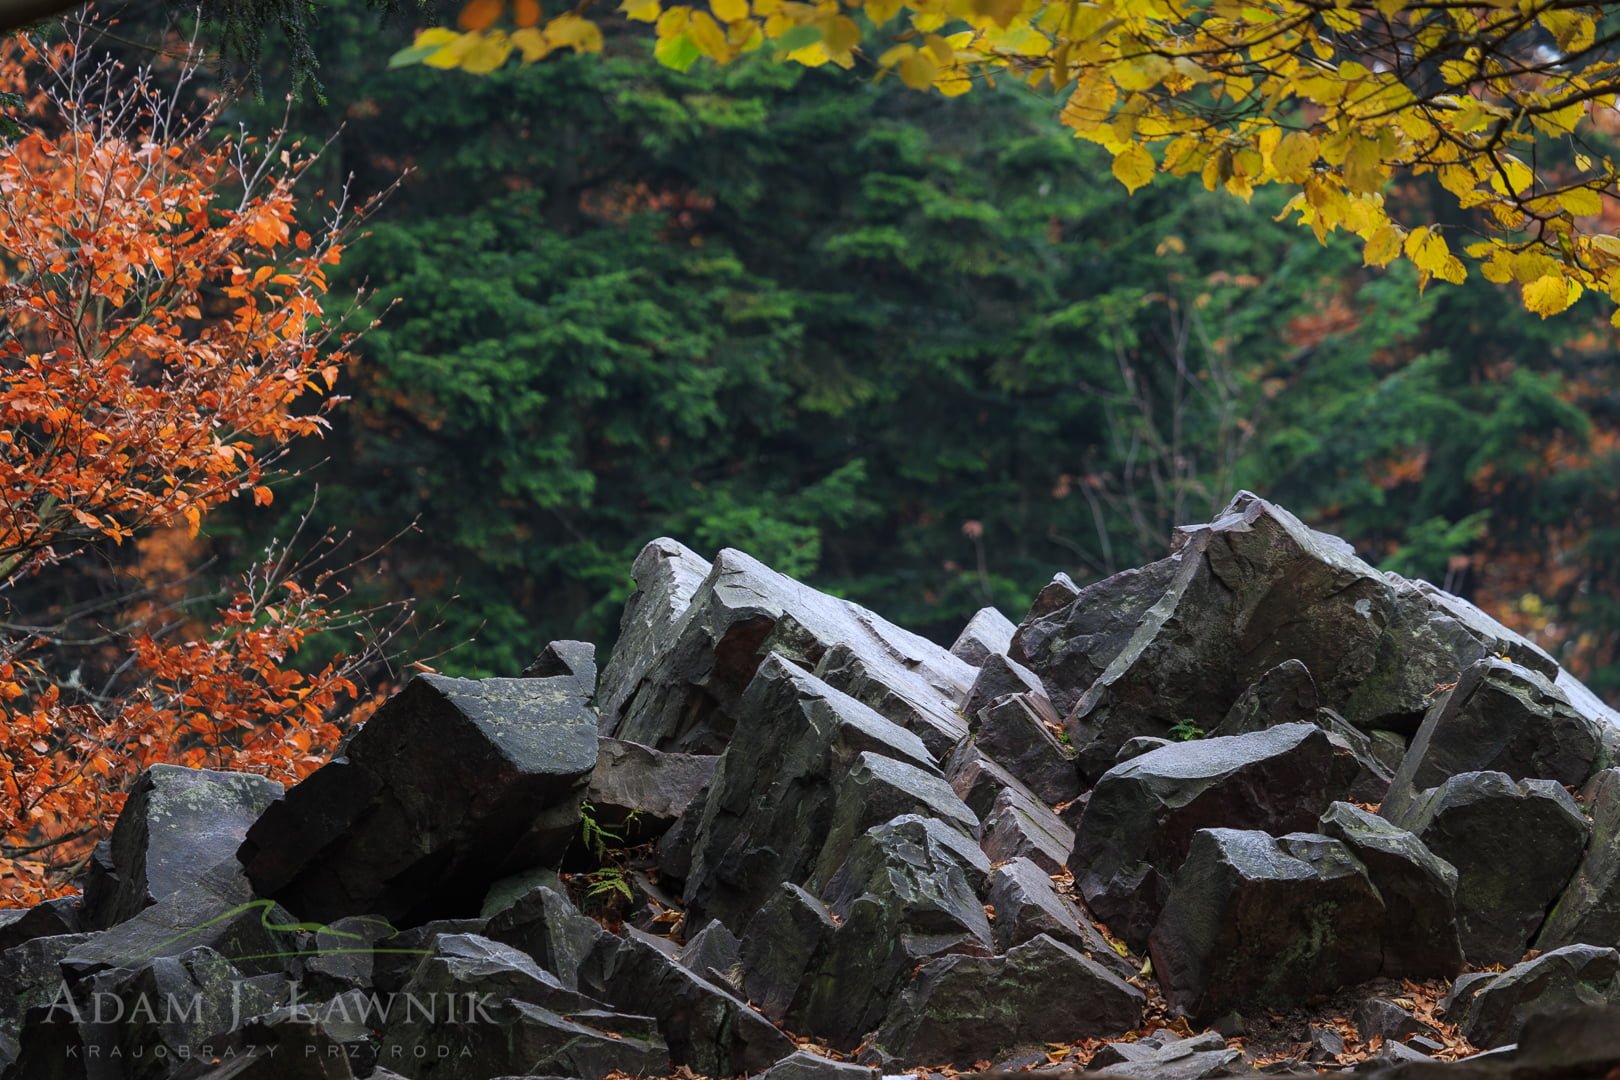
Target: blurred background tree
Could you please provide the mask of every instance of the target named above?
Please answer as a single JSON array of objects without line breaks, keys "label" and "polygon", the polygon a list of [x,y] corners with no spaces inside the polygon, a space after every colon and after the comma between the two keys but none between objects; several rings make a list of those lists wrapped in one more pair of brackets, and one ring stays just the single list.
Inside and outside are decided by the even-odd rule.
[{"label": "blurred background tree", "polygon": [[[294,103],[294,129],[323,138],[342,128],[321,166],[365,194],[410,174],[343,262],[347,286],[370,282],[383,326],[364,341],[341,386],[354,399],[270,510],[233,510],[241,537],[269,527],[252,515],[303,513],[318,482],[316,519],[379,540],[418,520],[361,587],[380,599],[403,594],[447,602],[443,642],[467,642],[439,664],[462,673],[513,673],[553,636],[611,641],[632,555],[649,538],[668,533],[706,552],[730,544],[945,641],[976,608],[993,603],[1015,618],[1055,569],[1085,581],[1162,554],[1172,525],[1202,519],[1245,485],[1350,538],[1370,561],[1447,585],[1536,637],[1601,688],[1620,689],[1620,575],[1616,575],[1614,333],[1595,304],[1545,322],[1521,310],[1516,294],[1478,279],[1417,294],[1410,268],[1364,269],[1359,252],[1274,220],[1283,196],[1244,203],[1186,180],[1158,183],[1127,199],[1103,152],[1059,128],[1055,100],[1018,87],[946,101],[835,69],[800,70],[760,59],[680,73],[655,65],[644,37],[610,33],[603,57],[562,57],[477,78],[416,68],[389,70],[363,0],[344,0],[324,15],[315,45],[325,96]],[[236,116],[256,125],[283,112],[281,102],[236,105]],[[288,85],[287,56],[265,55],[265,87]],[[1433,193],[1407,182],[1389,196],[1421,210]]]}]

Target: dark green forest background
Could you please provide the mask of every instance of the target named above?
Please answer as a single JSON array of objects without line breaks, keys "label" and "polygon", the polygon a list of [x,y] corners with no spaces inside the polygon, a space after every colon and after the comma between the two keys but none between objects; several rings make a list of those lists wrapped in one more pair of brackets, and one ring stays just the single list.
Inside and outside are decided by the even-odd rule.
[{"label": "dark green forest background", "polygon": [[[1239,487],[1248,487],[1351,539],[1373,563],[1448,585],[1537,636],[1603,690],[1620,691],[1615,357],[1613,335],[1597,305],[1544,323],[1484,281],[1420,293],[1406,270],[1363,271],[1358,253],[1273,220],[1281,204],[1260,195],[1249,205],[1191,182],[1156,184],[1131,198],[1109,175],[1106,157],[1058,128],[1055,102],[1013,88],[947,101],[853,73],[750,62],[680,74],[654,65],[644,36],[610,39],[606,57],[561,58],[480,78],[385,64],[409,28],[383,29],[354,1],[321,18],[322,102],[307,92],[290,107],[294,130],[334,143],[318,166],[324,183],[368,194],[408,175],[343,261],[346,284],[375,288],[366,310],[381,317],[342,387],[354,399],[271,507],[212,523],[219,543],[289,525],[320,489],[315,518],[378,544],[414,520],[359,585],[368,599],[416,596],[444,620],[420,652],[466,642],[435,665],[457,673],[515,673],[552,637],[612,640],[632,558],[645,540],[667,533],[706,553],[730,545],[945,642],[987,603],[1016,618],[1056,570],[1086,581],[1163,554],[1173,524],[1204,519]],[[232,118],[260,131],[281,122],[286,73],[272,55],[264,66],[265,101],[239,104]],[[1415,185],[1391,194],[1420,214],[1435,212]]]}]

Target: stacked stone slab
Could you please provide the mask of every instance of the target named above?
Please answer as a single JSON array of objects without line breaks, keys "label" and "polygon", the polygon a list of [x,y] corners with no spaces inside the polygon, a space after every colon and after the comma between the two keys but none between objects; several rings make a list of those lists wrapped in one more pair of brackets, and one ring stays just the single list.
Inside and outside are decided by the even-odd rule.
[{"label": "stacked stone slab", "polygon": [[[666,538],[642,550],[615,649],[600,671],[588,642],[551,642],[518,679],[415,678],[309,778],[285,790],[258,778],[161,766],[139,779],[111,836],[88,861],[83,896],[0,914],[0,1079],[91,1080],[85,1060],[140,1060],[120,1080],[433,1080],[624,1074],[847,1078],[940,1065],[1041,1064],[1050,1045],[1112,1037],[1092,1063],[1099,1076],[1221,1076],[1250,1069],[1219,1035],[1141,1032],[1150,989],[1194,1025],[1304,1006],[1374,979],[1455,978],[1448,1014],[1480,1047],[1524,1041],[1523,1055],[1478,1062],[1479,1076],[1566,1059],[1620,1065],[1591,1022],[1540,1018],[1554,1006],[1602,1007],[1620,1000],[1620,719],[1546,653],[1457,596],[1371,568],[1345,543],[1244,492],[1207,523],[1178,530],[1166,559],[1081,585],[1058,573],[1018,624],[990,607],[973,615],[949,650],[728,549],[709,560]],[[1354,1014],[1397,1055],[1421,1057],[1426,1029],[1396,1002],[1370,994]],[[198,1002],[179,1020],[91,1021],[82,1008],[98,995],[125,1004],[164,996]],[[1335,1032],[1318,1024],[1313,1061],[1332,1058]],[[460,1004],[390,1013],[388,999]]]}]

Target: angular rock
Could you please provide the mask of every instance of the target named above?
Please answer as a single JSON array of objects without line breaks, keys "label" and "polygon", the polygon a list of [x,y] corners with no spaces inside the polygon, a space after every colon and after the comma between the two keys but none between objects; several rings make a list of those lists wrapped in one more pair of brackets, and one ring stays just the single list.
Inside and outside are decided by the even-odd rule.
[{"label": "angular rock", "polygon": [[982,710],[1003,698],[1015,694],[1025,694],[1044,701],[1046,693],[1038,677],[1022,665],[998,654],[986,659],[979,672],[961,707],[962,713],[971,718],[977,717]]},{"label": "angular rock", "polygon": [[580,686],[582,698],[588,703],[594,701],[597,679],[597,668],[594,643],[574,640],[552,641],[520,674],[526,678],[550,678],[564,676],[573,678]]},{"label": "angular rock", "polygon": [[87,925],[102,929],[123,921],[184,886],[197,882],[199,876],[221,862],[236,866],[235,854],[250,826],[283,792],[283,785],[256,775],[157,765],[147,770],[135,783],[111,833],[108,854],[112,876],[110,889],[97,909],[87,912]]},{"label": "angular rock", "polygon": [[31,908],[0,909],[0,954],[35,938],[77,933],[82,929],[78,898],[65,897],[43,902]]},{"label": "angular rock", "polygon": [[976,745],[1047,804],[1067,803],[1077,797],[1081,789],[1074,753],[1054,732],[1057,719],[1043,699],[1030,695],[1014,694],[980,711],[975,732]]},{"label": "angular rock", "polygon": [[993,864],[1023,857],[1030,858],[1050,874],[1061,874],[1074,847],[1075,833],[1042,802],[1030,798],[1015,787],[1007,787],[1000,792],[986,820],[981,847]]},{"label": "angular rock", "polygon": [[1013,636],[1008,656],[1041,677],[1056,711],[1065,716],[1130,642],[1152,606],[1163,596],[1179,565],[1178,559],[1164,559],[1141,568],[1123,571],[1079,590],[1065,577],[1055,581],[1040,594],[1026,619]]},{"label": "angular rock", "polygon": [[1116,754],[1115,763],[1120,764],[1161,748],[1175,745],[1175,740],[1151,736],[1136,736],[1123,743]]},{"label": "angular rock", "polygon": [[1365,867],[1369,878],[1383,900],[1386,914],[1380,935],[1385,953],[1401,957],[1402,970],[1411,977],[1452,977],[1462,968],[1463,956],[1456,924],[1457,871],[1411,833],[1350,803],[1336,802],[1320,817],[1320,832],[1342,842]]},{"label": "angular rock", "polygon": [[[917,735],[933,756],[942,757],[969,732],[965,716],[957,706],[957,697],[935,689],[926,689],[885,661],[874,662],[851,645],[840,643],[828,647],[814,667],[814,674],[824,682],[870,708],[888,720]],[[791,616],[784,616],[761,649],[791,656],[816,652],[820,645],[806,645],[800,626]]]},{"label": "angular rock", "polygon": [[1489,656],[1465,669],[1454,687],[1434,703],[1418,730],[1394,780],[1385,805],[1390,814],[1399,814],[1420,791],[1439,786],[1452,776],[1467,772],[1496,771],[1515,779],[1542,778],[1577,788],[1590,777],[1601,750],[1601,722],[1574,709],[1546,677],[1518,665]]},{"label": "angular rock", "polygon": [[1095,1052],[1085,1067],[1086,1072],[1100,1071],[1115,1065],[1165,1063],[1183,1058],[1195,1053],[1225,1050],[1225,1038],[1213,1031],[1190,1037],[1180,1037],[1168,1028],[1162,1028],[1133,1041],[1107,1042]]},{"label": "angular rock", "polygon": [[948,956],[925,964],[893,1006],[872,1042],[886,1056],[904,1063],[946,1062],[966,1065],[1019,1049],[1132,1029],[1140,1025],[1146,995],[1070,947],[1042,934],[998,957]]},{"label": "angular rock", "polygon": [[596,921],[579,913],[564,893],[541,885],[525,894],[509,907],[491,917],[481,932],[491,940],[517,948],[534,959],[542,968],[555,975],[570,989],[579,988],[579,976],[593,954],[600,950],[611,935]]},{"label": "angular rock", "polygon": [[636,587],[622,612],[617,640],[611,657],[600,675],[597,699],[604,734],[611,734],[626,703],[640,690],[643,678],[659,662],[675,630],[712,569],[711,564],[675,540],[662,536],[645,545],[634,561],[631,572]]},{"label": "angular rock", "polygon": [[987,607],[980,610],[970,619],[950,649],[951,654],[975,667],[981,667],[990,656],[1005,656],[1010,648],[1013,635],[1017,628],[1007,617],[994,607]]},{"label": "angular rock", "polygon": [[1381,997],[1370,997],[1357,1004],[1355,1015],[1355,1026],[1363,1042],[1367,1042],[1376,1036],[1387,1042],[1400,1042],[1415,1036],[1433,1037],[1436,1033],[1433,1028],[1421,1021],[1410,1011],[1390,999]]},{"label": "angular rock", "polygon": [[1315,721],[1319,702],[1315,684],[1305,665],[1296,659],[1289,659],[1264,673],[1243,692],[1211,734],[1218,736],[1236,735],[1265,729],[1282,724]]},{"label": "angular rock", "polygon": [[981,829],[978,819],[941,776],[934,772],[869,751],[861,752],[840,779],[834,797],[835,809],[808,885],[817,892],[841,866],[852,843],[867,830],[901,815],[917,814],[946,823],[969,837],[976,837]]},{"label": "angular rock", "polygon": [[[1146,1080],[1203,1080],[1203,1078],[1246,1074],[1250,1071],[1241,1061],[1242,1051],[1226,1048],[1222,1039],[1212,1033],[1187,1039],[1169,1039],[1149,1052],[1133,1055],[1131,1059],[1102,1067],[1090,1075],[1101,1077],[1122,1077]],[[1126,1044],[1109,1044],[1120,1047]]]},{"label": "angular rock", "polygon": [[776,1063],[769,1069],[757,1076],[753,1080],[873,1080],[874,1070],[865,1066],[837,1061],[801,1049]]},{"label": "angular rock", "polygon": [[537,867],[500,879],[491,885],[480,908],[479,917],[488,919],[509,908],[530,891],[543,885],[559,893],[566,893],[566,888],[558,870],[548,867]]},{"label": "angular rock", "polygon": [[741,940],[717,920],[712,920],[706,927],[689,937],[678,953],[677,960],[689,970],[701,977],[724,987],[734,994],[742,994],[744,984]]},{"label": "angular rock", "polygon": [[5,989],[0,995],[0,1036],[15,1037],[20,1030],[24,1016],[32,1008],[45,1005],[63,995],[65,982],[60,961],[92,936],[85,933],[32,938],[0,953],[0,986]]},{"label": "angular rock", "polygon": [[1383,955],[1379,935],[1385,919],[1384,905],[1362,866],[1344,844],[1325,836],[1297,832],[1278,839],[1257,831],[1206,829],[1197,833],[1149,942],[1154,969],[1170,1006],[1198,1021],[1251,1006],[1295,1003],[1368,980],[1401,960]]},{"label": "angular rock", "polygon": [[1510,963],[1518,960],[1540,927],[1547,912],[1572,877],[1587,842],[1588,824],[1567,792],[1552,781],[1535,779],[1516,781],[1501,772],[1474,772],[1457,775],[1391,817],[1395,824],[1416,835],[1436,855],[1452,865],[1458,873],[1457,909],[1459,934],[1465,957],[1472,964]]},{"label": "angular rock", "polygon": [[1582,792],[1582,799],[1591,818],[1592,838],[1576,872],[1549,914],[1535,942],[1536,947],[1544,951],[1575,943],[1620,943],[1620,769],[1606,769],[1593,778]]},{"label": "angular rock", "polygon": [[465,1012],[446,1016],[446,1008],[431,1017],[419,1011],[389,1024],[378,1050],[378,1063],[410,1080],[463,1080],[474,1077],[527,1076],[600,1077],[619,1072],[635,1075],[667,1075],[670,1069],[669,1051],[648,1018],[586,1010],[566,1017],[542,1006],[510,998],[482,1005],[475,1022],[466,1022]]},{"label": "angular rock", "polygon": [[972,841],[940,822],[910,814],[869,830],[851,849],[846,861],[824,891],[826,909],[836,928],[809,959],[785,1016],[788,1029],[823,1036],[834,1048],[849,1049],[877,1025],[917,964],[947,953],[990,954],[991,930],[976,888],[989,872],[988,862]]},{"label": "angular rock", "polygon": [[490,883],[523,869],[556,864],[578,831],[578,808],[597,758],[596,722],[574,677],[468,680],[422,674],[388,702],[349,740],[344,757],[334,759],[269,807],[249,831],[238,855],[258,893],[281,901],[304,918],[328,922],[347,915],[378,914],[399,925],[477,912]]},{"label": "angular rock", "polygon": [[268,974],[287,971],[297,950],[292,914],[270,901],[256,898],[233,861],[213,866],[193,883],[185,885],[126,920],[81,942],[60,961],[64,970],[81,977],[112,968],[132,968],[155,958],[179,956],[204,945],[215,950],[250,974]]},{"label": "angular rock", "polygon": [[1089,908],[1117,935],[1136,948],[1143,947],[1169,891],[1169,877],[1176,871],[1198,831],[1213,826],[1260,829],[1274,833],[1313,829],[1319,816],[1342,792],[1343,778],[1327,735],[1312,724],[1291,724],[1243,735],[1173,744],[1115,766],[1098,782],[1087,804],[1068,865]]},{"label": "angular rock", "polygon": [[1017,858],[992,870],[985,898],[994,915],[992,927],[995,952],[1003,953],[1043,933],[1065,944],[1124,978],[1133,975],[1140,969],[1140,962],[1116,952],[1080,909],[1056,890],[1049,875],[1028,858]]},{"label": "angular rock", "polygon": [[373,985],[376,951],[380,943],[396,934],[397,930],[383,918],[370,916],[356,916],[342,919],[315,932],[312,940],[302,949],[308,953],[303,959],[305,987],[317,995],[336,994],[349,990],[369,988]]},{"label": "angular rock", "polygon": [[748,924],[740,948],[745,995],[767,1016],[778,1022],[803,1011],[795,1006],[808,973],[823,960],[838,925],[822,903],[798,885],[784,882]]},{"label": "angular rock", "polygon": [[160,957],[144,963],[133,970],[112,970],[95,979],[86,1020],[99,1015],[120,1018],[105,1026],[112,1046],[125,1063],[127,1080],[160,1080],[170,1075],[170,1063],[197,1056],[213,1039],[239,1025],[242,1019],[262,1014],[286,1003],[293,992],[293,981],[282,975],[248,977],[212,949],[201,948],[177,957]]},{"label": "angular rock", "polygon": [[945,763],[945,776],[958,796],[981,821],[989,816],[1002,792],[1009,789],[1017,790],[1030,801],[1039,801],[1037,797],[1006,769],[981,750],[974,739],[966,739],[957,746]]},{"label": "angular rock", "polygon": [[392,936],[381,939],[373,956],[372,983],[374,989],[385,994],[402,992],[424,958],[434,955],[436,939],[448,935],[470,934],[484,935],[487,923],[485,919],[459,919],[455,920],[436,920],[403,930]]},{"label": "angular rock", "polygon": [[634,743],[602,737],[586,797],[600,826],[619,835],[625,842],[634,843],[662,835],[712,780],[719,761],[718,756],[665,753]]},{"label": "angular rock", "polygon": [[1080,592],[1080,588],[1067,573],[1059,571],[1055,574],[1048,584],[1040,590],[1026,615],[1025,623],[1057,610],[1070,604]]},{"label": "angular rock", "polygon": [[928,772],[936,766],[918,738],[777,655],[765,660],[743,703],[751,720],[741,728],[723,756],[696,823],[684,893],[689,918],[699,922],[716,917],[734,928],[740,927],[783,882],[805,883],[811,874],[839,809],[837,798],[844,775],[863,752],[871,752]]},{"label": "angular rock", "polygon": [[[603,733],[663,750],[709,754],[723,749],[744,711],[743,696],[765,656],[774,651],[807,667],[816,667],[832,647],[841,645],[861,667],[860,677],[910,701],[923,713],[948,717],[974,680],[975,669],[943,649],[851,603],[822,594],[776,572],[739,551],[722,550],[678,621],[658,636],[653,659],[642,668],[621,700],[619,688],[632,682],[615,655],[603,676]],[[644,650],[632,646],[625,665],[639,667]],[[667,555],[651,559],[667,565]]]},{"label": "angular rock", "polygon": [[796,1049],[792,1041],[752,1008],[721,987],[692,972],[648,942],[631,937],[619,940],[600,976],[602,992],[615,1007],[654,1017],[666,1042],[673,1062],[706,1076],[733,1076],[761,1071]]},{"label": "angular rock", "polygon": [[1516,1042],[1527,1020],[1538,1013],[1578,1005],[1620,1005],[1620,953],[1614,948],[1572,944],[1514,966],[1473,992],[1459,1025],[1472,1043],[1484,1049]]},{"label": "angular rock", "polygon": [[[1286,660],[1297,659],[1310,670],[1323,706],[1338,708],[1372,669],[1393,602],[1393,586],[1341,540],[1308,529],[1288,512],[1243,491],[1209,524],[1178,529],[1174,554],[1129,584],[1097,583],[1072,604],[1071,612],[1098,607],[1109,649],[1123,636],[1124,642],[1098,675],[1080,692],[1067,721],[1084,775],[1095,779],[1111,766],[1122,743],[1137,735],[1167,735],[1176,724],[1189,721],[1206,730],[1214,727],[1251,683]],[[1082,683],[1072,682],[1073,672],[1032,660],[1028,665],[1042,679],[1058,708]],[[1092,626],[1069,627],[1074,639],[1084,639]],[[1013,659],[1021,659],[1016,637]]]}]

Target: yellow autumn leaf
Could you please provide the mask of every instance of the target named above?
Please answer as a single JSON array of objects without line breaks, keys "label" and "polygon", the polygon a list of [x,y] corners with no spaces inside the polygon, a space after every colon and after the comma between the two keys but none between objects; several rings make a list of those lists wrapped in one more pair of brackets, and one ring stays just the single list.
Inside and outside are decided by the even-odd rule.
[{"label": "yellow autumn leaf", "polygon": [[499,30],[494,30],[481,35],[475,43],[463,54],[460,65],[463,70],[475,74],[486,74],[494,71],[501,67],[512,53],[514,46],[507,34]]},{"label": "yellow autumn leaf", "polygon": [[661,17],[660,0],[623,0],[618,10],[631,20],[641,22],[657,22]]},{"label": "yellow autumn leaf", "polygon": [[1402,238],[1399,229],[1392,225],[1386,225],[1373,233],[1366,242],[1363,253],[1364,265],[1383,267],[1395,260],[1401,254]]},{"label": "yellow autumn leaf", "polygon": [[602,32],[596,24],[572,13],[565,13],[554,18],[546,25],[545,33],[554,48],[570,47],[577,53],[600,52],[603,44]]},{"label": "yellow autumn leaf", "polygon": [[721,61],[729,59],[731,55],[730,46],[723,31],[713,17],[702,11],[694,11],[691,16],[685,30],[701,53],[713,59]]},{"label": "yellow autumn leaf", "polygon": [[481,36],[475,32],[456,34],[452,31],[446,31],[454,36],[442,48],[423,59],[422,63],[428,66],[441,69],[459,68],[466,53],[476,46]]},{"label": "yellow autumn leaf", "polygon": [[1541,277],[1523,287],[1523,300],[1526,308],[1544,318],[1564,311],[1578,299],[1583,290],[1579,283],[1556,274],[1549,274]]},{"label": "yellow autumn leaf", "polygon": [[714,17],[722,23],[730,23],[737,22],[748,17],[750,12],[748,0],[710,0],[710,7]]},{"label": "yellow autumn leaf", "polygon": [[1528,189],[1534,181],[1534,173],[1521,161],[1509,154],[1502,154],[1490,175],[1490,186],[1500,194],[1507,195],[1517,195]]},{"label": "yellow autumn leaf", "polygon": [[1279,178],[1291,182],[1302,182],[1312,169],[1319,155],[1319,144],[1313,136],[1305,132],[1292,132],[1282,138],[1272,155],[1272,165]]},{"label": "yellow autumn leaf", "polygon": [[520,50],[523,62],[532,63],[542,59],[551,52],[551,44],[541,31],[533,27],[524,27],[514,31],[510,36],[510,42]]},{"label": "yellow autumn leaf", "polygon": [[1575,216],[1595,216],[1603,211],[1603,198],[1598,192],[1588,188],[1578,188],[1559,193],[1555,198],[1562,208]]},{"label": "yellow autumn leaf", "polygon": [[1133,143],[1128,145],[1115,156],[1112,165],[1112,174],[1133,194],[1138,189],[1150,183],[1156,171],[1156,165],[1150,152],[1139,144]]}]

